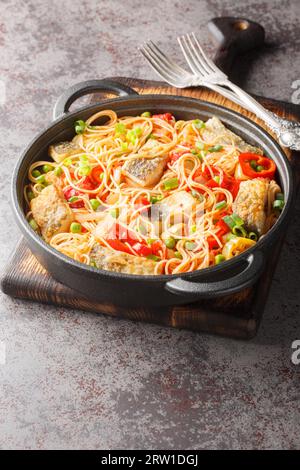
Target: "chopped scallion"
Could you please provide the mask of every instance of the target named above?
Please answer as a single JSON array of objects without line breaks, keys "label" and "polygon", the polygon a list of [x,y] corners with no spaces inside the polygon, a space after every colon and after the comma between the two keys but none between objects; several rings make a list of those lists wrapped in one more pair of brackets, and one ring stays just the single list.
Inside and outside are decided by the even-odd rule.
[{"label": "chopped scallion", "polygon": [[250,239],[254,241],[257,241],[258,239],[258,235],[254,232],[249,232],[248,237]]},{"label": "chopped scallion", "polygon": [[81,120],[79,120],[75,122],[75,131],[77,134],[81,134],[84,133],[85,129],[86,129],[86,125],[85,121]]},{"label": "chopped scallion", "polygon": [[163,199],[163,195],[158,195],[154,196],[151,196],[150,199],[151,204],[154,204],[162,200]]},{"label": "chopped scallion", "polygon": [[91,172],[91,167],[88,165],[84,165],[86,166],[81,166],[78,171],[79,175],[82,176],[88,176]]},{"label": "chopped scallion", "polygon": [[246,237],[247,235],[247,233],[244,227],[240,225],[235,225],[232,229],[232,233],[237,236],[240,237]]},{"label": "chopped scallion", "polygon": [[194,124],[197,129],[205,128],[205,124],[202,120],[198,119],[196,119],[195,121],[194,119]]},{"label": "chopped scallion", "polygon": [[284,201],[279,199],[276,199],[273,203],[273,208],[276,209],[282,210],[284,206]]},{"label": "chopped scallion", "polygon": [[38,229],[38,225],[34,219],[33,218],[29,220],[29,223],[32,229],[36,231]]},{"label": "chopped scallion", "polygon": [[227,207],[227,202],[225,201],[220,201],[220,202],[216,204],[216,209],[219,210],[223,209]]},{"label": "chopped scallion", "polygon": [[208,151],[212,153],[214,152],[218,152],[222,150],[223,150],[223,146],[218,144],[218,145],[213,146],[208,149]]},{"label": "chopped scallion", "polygon": [[118,136],[124,135],[126,132],[126,128],[124,124],[125,123],[117,123],[115,126],[115,135]]},{"label": "chopped scallion", "polygon": [[226,259],[224,255],[220,254],[219,254],[215,256],[215,263],[216,265],[222,263],[220,262],[224,262]]},{"label": "chopped scallion", "polygon": [[179,186],[179,182],[177,177],[173,177],[175,178],[171,178],[168,180],[164,181],[163,186],[165,191],[166,190],[170,190],[175,189]]},{"label": "chopped scallion", "polygon": [[161,258],[153,254],[148,254],[146,258],[157,262],[161,260]]}]

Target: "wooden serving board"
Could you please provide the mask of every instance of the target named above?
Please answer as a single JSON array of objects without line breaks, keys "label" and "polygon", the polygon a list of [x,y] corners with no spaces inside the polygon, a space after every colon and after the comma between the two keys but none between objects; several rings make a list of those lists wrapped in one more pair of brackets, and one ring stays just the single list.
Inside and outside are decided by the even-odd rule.
[{"label": "wooden serving board", "polygon": [[[177,328],[185,328],[197,331],[244,339],[254,337],[257,332],[260,323],[283,240],[279,240],[260,280],[252,287],[230,296],[175,307],[141,308],[128,309],[109,304],[96,303],[91,299],[85,298],[75,291],[55,281],[39,263],[27,247],[23,238],[18,245],[10,260],[2,277],[1,283],[2,289],[6,294],[18,298],[105,314],[121,318],[150,322]],[[179,90],[159,82],[136,80],[137,79],[115,77],[111,79],[127,85],[133,88],[141,94],[149,94],[158,93],[184,95],[209,101],[231,108],[243,114],[264,126],[255,116],[217,94],[202,88]],[[295,105],[262,98],[258,98],[266,107],[281,116],[292,119],[299,120],[300,114]],[[294,167],[298,184],[300,179],[299,162],[296,152],[287,151],[287,155]],[[103,96],[93,95],[92,102],[103,100]]]}]

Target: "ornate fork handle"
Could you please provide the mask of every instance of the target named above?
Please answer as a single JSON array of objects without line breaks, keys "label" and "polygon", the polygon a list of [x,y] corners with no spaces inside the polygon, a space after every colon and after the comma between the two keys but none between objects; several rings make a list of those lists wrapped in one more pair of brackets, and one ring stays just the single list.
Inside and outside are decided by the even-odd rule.
[{"label": "ornate fork handle", "polygon": [[274,113],[270,113],[277,122],[276,128],[269,124],[270,129],[276,134],[281,144],[282,145],[291,149],[300,151],[300,126],[298,122],[294,121],[287,120],[279,117]]},{"label": "ornate fork handle", "polygon": [[[292,121],[280,118],[275,114],[267,110],[251,96],[239,87],[231,82],[228,79],[223,81],[222,85],[226,86],[231,89],[234,93],[245,106],[252,111],[265,122],[268,126],[277,136],[281,145],[285,147],[288,147],[294,150],[300,150],[300,125],[297,121]],[[219,86],[222,83],[218,82]]]}]

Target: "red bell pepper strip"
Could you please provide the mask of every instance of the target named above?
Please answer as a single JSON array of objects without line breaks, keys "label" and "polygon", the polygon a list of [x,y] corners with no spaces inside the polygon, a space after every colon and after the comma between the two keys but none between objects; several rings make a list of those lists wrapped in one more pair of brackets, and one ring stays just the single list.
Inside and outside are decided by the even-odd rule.
[{"label": "red bell pepper strip", "polygon": [[98,185],[94,183],[89,176],[86,176],[82,182],[80,183],[80,187],[85,190],[94,190],[97,186]]},{"label": "red bell pepper strip", "polygon": [[103,174],[103,170],[101,166],[97,166],[93,168],[91,174],[91,179],[95,184],[99,185],[101,183],[102,179],[101,175]]},{"label": "red bell pepper strip", "polygon": [[114,249],[118,251],[124,252],[130,254],[132,254],[131,250],[126,246],[126,244],[118,239],[107,239],[106,242]]},{"label": "red bell pepper strip", "polygon": [[[80,191],[78,191],[71,187],[70,187],[63,190],[64,196],[67,201],[69,201],[70,198],[75,197],[81,195]],[[75,201],[69,204],[71,208],[80,208],[84,207],[84,201],[81,199],[77,200],[79,201]]]},{"label": "red bell pepper strip", "polygon": [[276,165],[274,161],[266,157],[252,153],[241,153],[239,156],[239,161],[243,173],[250,178],[255,178],[259,177],[273,179],[275,174],[276,169]]},{"label": "red bell pepper strip", "polygon": [[140,213],[148,211],[147,210],[147,206],[150,207],[150,203],[148,199],[145,197],[141,196],[139,197],[138,197],[135,203],[135,209],[140,209]]},{"label": "red bell pepper strip", "polygon": [[144,256],[144,257],[148,256],[152,254],[152,250],[151,247],[150,247],[144,243],[138,242],[136,242],[136,243],[132,245],[133,250],[137,253],[138,256]]},{"label": "red bell pepper strip", "polygon": [[170,113],[164,113],[162,114],[156,114],[152,116],[153,119],[157,118],[167,121],[165,122],[171,123],[175,122],[175,117]]}]

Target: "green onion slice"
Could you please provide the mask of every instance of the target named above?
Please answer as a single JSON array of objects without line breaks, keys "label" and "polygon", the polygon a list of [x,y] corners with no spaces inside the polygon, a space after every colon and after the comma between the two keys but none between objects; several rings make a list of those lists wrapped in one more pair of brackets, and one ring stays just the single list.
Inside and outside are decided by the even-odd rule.
[{"label": "green onion slice", "polygon": [[164,181],[163,187],[164,185],[164,190],[170,190],[175,189],[179,186],[179,182],[177,177],[175,177],[168,180]]},{"label": "green onion slice", "polygon": [[220,202],[216,204],[216,208],[217,210],[221,210],[227,207],[227,202],[225,201],[220,201]]},{"label": "green onion slice", "polygon": [[161,258],[153,254],[150,254],[145,258],[156,261],[160,261],[161,259]]},{"label": "green onion slice", "polygon": [[225,256],[221,255],[223,254],[219,254],[215,256],[215,264],[220,264],[220,263],[225,261],[226,260]]},{"label": "green onion slice", "polygon": [[75,122],[75,131],[77,134],[81,134],[84,133],[85,129],[86,129],[86,125],[85,121],[81,120],[79,120]]},{"label": "green onion slice", "polygon": [[273,203],[273,208],[276,209],[282,210],[284,206],[284,201],[279,199],[276,199]]},{"label": "green onion slice", "polygon": [[247,237],[247,232],[243,226],[239,225],[235,225],[232,229],[232,233],[237,236],[240,237]]},{"label": "green onion slice", "polygon": [[254,232],[249,232],[248,237],[250,239],[254,241],[257,241],[258,239],[258,235]]},{"label": "green onion slice", "polygon": [[213,146],[208,149],[208,151],[212,153],[213,152],[218,152],[222,150],[223,150],[223,146],[218,144],[218,145]]}]

